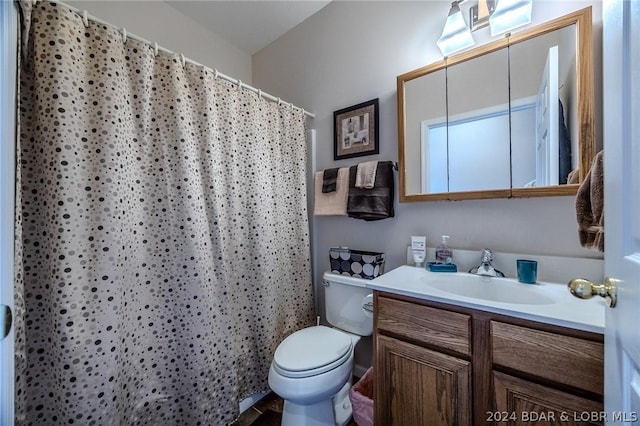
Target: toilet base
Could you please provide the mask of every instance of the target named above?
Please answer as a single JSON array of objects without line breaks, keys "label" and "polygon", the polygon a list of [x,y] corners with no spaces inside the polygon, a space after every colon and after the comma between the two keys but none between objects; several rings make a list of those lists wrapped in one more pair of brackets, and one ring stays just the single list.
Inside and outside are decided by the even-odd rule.
[{"label": "toilet base", "polygon": [[284,402],[281,426],[335,426],[335,421],[334,416],[332,399],[327,399],[310,405],[299,405],[286,400]]},{"label": "toilet base", "polygon": [[335,425],[340,426],[346,426],[352,417],[352,409],[351,402],[349,396],[349,392],[352,386],[352,380],[350,379],[342,388],[333,398],[332,401],[334,409],[334,413]]},{"label": "toilet base", "polygon": [[281,425],[286,426],[346,426],[349,421],[352,417],[352,409],[348,395],[352,384],[350,379],[335,396],[329,399],[310,405],[299,405],[285,399],[283,409],[283,413]]}]

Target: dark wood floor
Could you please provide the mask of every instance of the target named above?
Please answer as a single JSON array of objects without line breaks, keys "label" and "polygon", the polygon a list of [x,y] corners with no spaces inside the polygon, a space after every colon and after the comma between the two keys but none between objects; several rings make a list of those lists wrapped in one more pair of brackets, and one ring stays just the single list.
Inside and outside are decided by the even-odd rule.
[{"label": "dark wood floor", "polygon": [[[272,392],[259,401],[252,407],[246,410],[232,426],[280,426],[283,406],[283,400]],[[348,424],[348,426],[358,426],[353,419]]]},{"label": "dark wood floor", "polygon": [[272,392],[266,396],[244,412],[233,426],[279,426],[280,424],[283,405],[283,400]]}]

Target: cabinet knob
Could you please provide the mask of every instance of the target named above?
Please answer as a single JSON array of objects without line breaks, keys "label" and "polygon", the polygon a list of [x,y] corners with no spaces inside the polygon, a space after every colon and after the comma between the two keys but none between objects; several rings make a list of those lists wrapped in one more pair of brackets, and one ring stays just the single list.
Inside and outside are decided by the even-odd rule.
[{"label": "cabinet knob", "polygon": [[616,306],[617,299],[616,288],[616,284],[617,280],[613,278],[606,278],[603,284],[598,285],[593,283],[588,280],[580,278],[571,280],[568,284],[568,287],[571,294],[576,297],[583,299],[589,299],[596,295],[600,296],[606,299],[607,305],[612,308]]}]

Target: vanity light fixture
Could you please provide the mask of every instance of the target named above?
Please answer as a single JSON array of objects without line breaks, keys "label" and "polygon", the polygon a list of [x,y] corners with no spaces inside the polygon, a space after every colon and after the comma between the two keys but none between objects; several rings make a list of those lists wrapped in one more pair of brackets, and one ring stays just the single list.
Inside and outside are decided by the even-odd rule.
[{"label": "vanity light fixture", "polygon": [[438,39],[437,44],[442,53],[445,57],[463,49],[473,46],[475,44],[470,30],[465,21],[459,5],[463,1],[457,0],[452,2],[451,6],[441,37]]},{"label": "vanity light fixture", "polygon": [[489,25],[489,19],[490,15],[495,11],[496,0],[478,0],[477,4],[473,5],[469,10],[469,18],[470,28],[472,32],[485,27]]},{"label": "vanity light fixture", "polygon": [[491,30],[491,36],[498,35],[527,24],[531,22],[532,0],[498,0],[495,10],[491,15],[489,19],[489,23]]}]

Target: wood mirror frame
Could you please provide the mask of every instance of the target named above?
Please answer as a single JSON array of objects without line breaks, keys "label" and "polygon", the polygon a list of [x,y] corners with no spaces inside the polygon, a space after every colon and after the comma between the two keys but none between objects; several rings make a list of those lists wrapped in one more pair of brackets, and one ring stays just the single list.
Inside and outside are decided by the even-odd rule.
[{"label": "wood mirror frame", "polygon": [[579,184],[566,184],[549,186],[484,190],[438,193],[419,193],[407,194],[407,169],[406,146],[405,83],[420,77],[519,43],[572,25],[576,25],[576,80],[578,131],[578,168],[579,182],[583,181],[590,167],[595,151],[594,79],[592,57],[592,12],[590,6],[515,34],[508,34],[500,39],[398,76],[397,81],[399,177],[400,202],[484,199],[519,197],[517,198],[576,195]]}]

